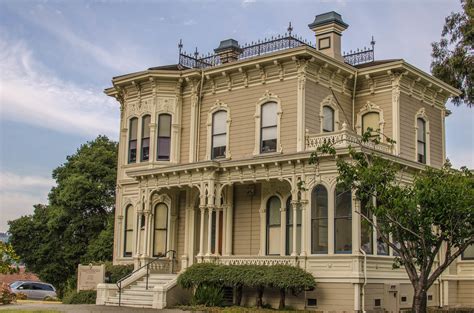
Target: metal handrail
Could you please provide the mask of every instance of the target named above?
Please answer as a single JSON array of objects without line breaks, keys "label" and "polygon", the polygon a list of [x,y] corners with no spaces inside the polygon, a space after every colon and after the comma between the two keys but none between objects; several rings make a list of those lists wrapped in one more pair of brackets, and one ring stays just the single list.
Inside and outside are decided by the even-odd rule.
[{"label": "metal handrail", "polygon": [[146,290],[148,290],[148,281],[150,265],[156,262],[165,258],[170,253],[172,253],[172,256],[170,260],[171,262],[171,273],[173,270],[173,263],[175,259],[176,254],[176,250],[169,250],[165,252],[164,256],[160,257],[158,257],[152,260],[139,268],[128,274],[119,279],[116,283],[117,287],[118,287],[119,301],[118,306],[121,306],[121,298],[122,282],[133,275],[134,274],[139,271],[146,267]]}]

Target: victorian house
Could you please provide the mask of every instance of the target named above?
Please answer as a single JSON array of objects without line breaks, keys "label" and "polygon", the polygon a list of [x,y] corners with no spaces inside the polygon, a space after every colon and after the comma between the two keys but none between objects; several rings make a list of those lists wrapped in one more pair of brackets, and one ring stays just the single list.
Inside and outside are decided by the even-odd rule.
[{"label": "victorian house", "polygon": [[[337,142],[338,157],[347,156],[349,145],[368,128],[377,129],[383,134],[380,144],[363,144],[357,148],[397,161],[411,173],[427,166],[441,167],[446,159],[445,136],[446,100],[460,92],[401,59],[374,60],[374,41],[369,49],[341,55],[342,34],[348,26],[336,11],[318,15],[309,27],[316,35],[316,45],[311,44],[293,34],[291,24],[285,35],[242,46],[234,39],[222,40],[212,55],[186,54],[179,43],[179,64],[157,67],[112,78],[113,86],[105,90],[106,94],[118,100],[121,112],[114,251],[114,264],[134,264],[137,271],[120,283],[120,293],[116,285],[99,285],[97,304],[162,308],[184,301],[188,294],[176,285],[177,274],[196,262],[216,262],[222,264],[287,264],[300,267],[312,273],[317,281],[316,289],[286,300],[293,307],[339,312],[387,310],[392,313],[410,307],[412,302],[411,285],[403,269],[392,269],[393,253],[378,237],[375,231],[365,226],[356,212],[361,208],[353,193],[337,185],[337,168],[333,158],[323,158],[317,167],[309,162],[310,153],[324,142]],[[429,291],[428,302],[429,306],[474,305],[474,253],[473,249],[466,252]],[[276,306],[279,294],[265,291],[265,302]],[[250,305],[255,300],[244,293],[243,303]],[[396,144],[388,144],[386,137],[394,139]]]}]

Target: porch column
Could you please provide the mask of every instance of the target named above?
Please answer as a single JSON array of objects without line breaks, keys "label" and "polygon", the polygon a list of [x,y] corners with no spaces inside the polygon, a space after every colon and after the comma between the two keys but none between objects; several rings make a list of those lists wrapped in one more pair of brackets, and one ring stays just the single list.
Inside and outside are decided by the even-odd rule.
[{"label": "porch column", "polygon": [[266,210],[265,205],[261,205],[261,207],[259,211],[260,215],[260,247],[259,256],[263,256],[267,254],[266,247]]},{"label": "porch column", "polygon": [[292,233],[292,247],[291,256],[297,256],[297,219],[298,201],[296,200],[292,200],[291,203],[292,212],[293,216]]},{"label": "porch column", "polygon": [[208,220],[207,245],[207,249],[206,256],[210,256],[212,253],[212,216],[214,208],[211,204],[209,207],[208,205]]},{"label": "porch column", "polygon": [[215,248],[214,253],[215,255],[219,255],[219,243],[221,239],[219,235],[220,221],[220,214],[222,211],[222,207],[217,207],[215,211],[216,213],[216,219],[215,238]]},{"label": "porch column", "polygon": [[287,231],[286,222],[286,217],[287,213],[286,208],[286,203],[282,203],[282,207],[280,209],[280,220],[281,218],[280,225],[280,255],[285,257],[286,253],[286,229]]},{"label": "porch column", "polygon": [[136,242],[136,249],[135,254],[138,255],[141,253],[141,247],[140,249],[141,243],[141,225],[143,216],[142,215],[142,211],[140,210],[141,211],[137,211],[137,223]]},{"label": "porch column", "polygon": [[157,122],[156,114],[154,114],[151,116],[149,128],[150,130],[149,153],[149,162],[152,162],[156,160],[156,150],[157,150],[155,146],[155,138]]},{"label": "porch column", "polygon": [[360,255],[361,239],[361,231],[360,214],[357,213],[357,211],[360,211],[360,201],[357,201],[355,193],[353,190],[352,195],[352,254]]},{"label": "porch column", "polygon": [[310,240],[307,240],[307,224],[311,219],[310,215],[308,218],[307,213],[307,208],[308,204],[307,195],[307,191],[302,191],[302,198],[300,207],[302,220],[301,223],[301,245],[300,256],[306,256],[307,254],[307,242],[310,242]]},{"label": "porch column", "polygon": [[233,224],[233,185],[229,185],[227,189],[227,194],[226,201],[227,199],[227,204],[225,208],[224,215],[225,218],[223,220],[225,224],[225,236],[224,255],[231,255],[232,253],[232,246]]},{"label": "porch column", "polygon": [[201,257],[203,256],[204,240],[204,223],[206,207],[205,205],[201,205],[199,206],[200,210],[200,239],[199,243],[200,243],[199,247],[199,251],[198,256]]},{"label": "porch column", "polygon": [[151,216],[152,218],[152,212],[149,210],[145,210],[144,213],[145,222],[144,237],[144,246],[143,250],[145,257],[151,257],[153,253],[151,245],[150,245],[152,241],[151,239],[152,231],[152,221]]}]

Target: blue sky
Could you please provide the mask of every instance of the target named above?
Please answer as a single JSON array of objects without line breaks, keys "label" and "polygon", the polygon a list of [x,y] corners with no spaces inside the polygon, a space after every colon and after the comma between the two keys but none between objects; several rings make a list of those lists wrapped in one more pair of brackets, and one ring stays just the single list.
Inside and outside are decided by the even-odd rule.
[{"label": "blue sky", "polygon": [[[294,32],[314,42],[313,34],[306,25],[313,21],[315,15],[333,10],[339,12],[350,26],[343,36],[343,51],[366,46],[373,34],[376,41],[376,59],[401,58],[429,73],[431,42],[439,39],[444,19],[450,12],[460,10],[460,2],[452,0],[412,1],[354,1],[347,0],[327,1],[272,1],[254,0],[232,1],[26,1],[1,0],[0,5],[0,231],[7,231],[7,221],[32,212],[32,204],[46,202],[48,191],[54,183],[51,178],[51,171],[65,161],[67,155],[73,154],[79,145],[101,133],[117,140],[119,111],[118,104],[104,95],[103,89],[110,86],[112,77],[154,66],[177,63],[177,42],[182,39],[186,50],[191,51],[197,46],[200,52],[208,52],[217,47],[220,41],[231,37],[242,43],[253,41],[285,32],[289,21],[293,24]],[[467,165],[474,169],[474,109],[447,105],[454,113],[446,121],[447,143],[447,154],[455,166]]]}]

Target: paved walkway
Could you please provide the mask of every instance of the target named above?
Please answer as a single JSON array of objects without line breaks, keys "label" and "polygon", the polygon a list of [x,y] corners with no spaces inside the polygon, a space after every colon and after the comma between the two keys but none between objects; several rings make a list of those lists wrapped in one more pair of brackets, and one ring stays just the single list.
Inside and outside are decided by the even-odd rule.
[{"label": "paved walkway", "polygon": [[174,309],[168,309],[158,310],[154,309],[132,308],[123,307],[105,306],[88,305],[84,304],[72,305],[60,304],[52,303],[39,302],[35,303],[20,303],[8,305],[0,305],[0,312],[7,310],[12,311],[16,310],[29,311],[33,312],[37,310],[51,310],[60,312],[71,313],[100,313],[123,312],[152,313],[150,312],[159,313],[180,313],[187,312],[182,310]]}]

